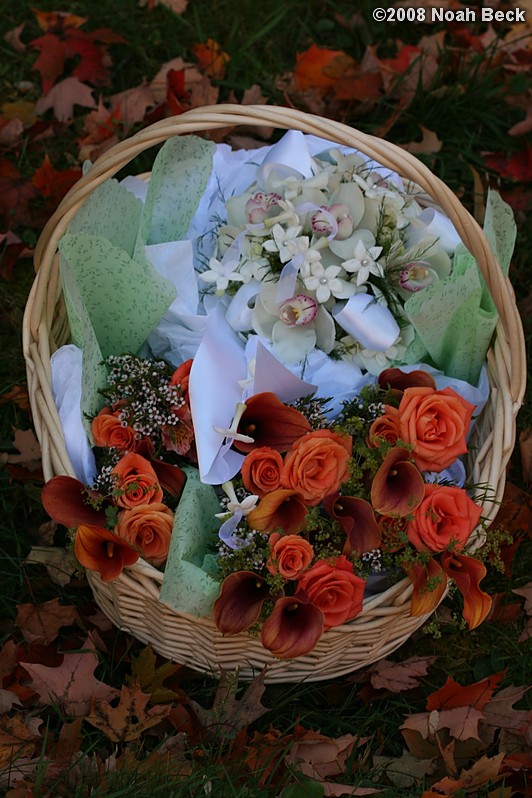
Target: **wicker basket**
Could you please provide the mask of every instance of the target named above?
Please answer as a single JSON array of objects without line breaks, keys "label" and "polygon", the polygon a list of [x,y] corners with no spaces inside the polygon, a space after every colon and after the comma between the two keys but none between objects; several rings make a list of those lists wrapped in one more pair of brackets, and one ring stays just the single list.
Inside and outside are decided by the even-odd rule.
[{"label": "wicker basket", "polygon": [[[483,502],[483,515],[492,522],[504,490],[506,466],[515,443],[515,418],[523,397],[526,371],[523,333],[510,283],[505,279],[481,229],[452,192],[415,157],[388,142],[360,133],[346,125],[290,109],[265,106],[222,105],[195,109],[157,123],[106,151],[66,196],[42,232],[36,248],[35,263],[37,275],[28,300],[22,331],[30,396],[36,432],[41,445],[45,480],[56,474],[73,474],[51,391],[50,354],[70,340],[59,275],[57,245],[76,212],[95,188],[120,170],[138,154],[172,136],[240,125],[267,125],[285,129],[295,129],[354,147],[402,176],[419,184],[445,210],[463,241],[476,258],[499,313],[499,324],[487,359],[491,392],[489,401],[475,428],[474,455],[468,464],[468,473],[475,484],[488,484],[491,489],[489,500]],[[376,661],[398,648],[428,617],[411,617],[409,611],[412,586],[407,578],[366,601],[360,615],[350,623],[327,631],[311,654],[287,662],[276,660],[260,645],[260,640],[245,633],[224,638],[211,620],[178,613],[158,601],[162,574],[141,560],[111,583],[103,583],[96,572],[87,573],[97,603],[113,622],[165,656],[197,670],[217,675],[223,669],[240,668],[240,678],[249,678],[268,663],[267,681],[274,682],[309,680],[315,681],[339,676]]]}]

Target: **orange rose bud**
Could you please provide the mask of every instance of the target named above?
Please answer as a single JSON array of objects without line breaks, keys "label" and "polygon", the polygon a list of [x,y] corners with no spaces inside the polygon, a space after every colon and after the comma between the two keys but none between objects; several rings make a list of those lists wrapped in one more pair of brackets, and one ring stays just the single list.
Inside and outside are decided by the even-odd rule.
[{"label": "orange rose bud", "polygon": [[[403,569],[412,582],[414,590],[411,601],[410,612],[411,616],[417,617],[422,615],[431,613],[439,604],[445,592],[447,583],[447,577],[438,562],[431,557],[426,564],[406,564]],[[427,589],[428,579],[432,579],[434,587],[430,590]]]},{"label": "orange rose bud", "polygon": [[299,493],[293,490],[280,489],[270,493],[263,497],[255,509],[247,515],[247,521],[249,528],[261,531],[272,532],[281,529],[287,534],[297,534],[304,526],[308,510]]},{"label": "orange rose bud", "polygon": [[382,441],[386,442],[393,446],[397,443],[399,436],[399,417],[398,410],[390,405],[385,405],[386,410],[385,413],[375,419],[371,425],[369,431],[367,441],[369,447],[374,448],[379,446]]},{"label": "orange rose bud", "polygon": [[134,548],[126,541],[104,527],[81,524],[77,529],[74,549],[76,558],[87,569],[98,571],[103,582],[111,581],[119,576],[124,567],[134,564],[139,558],[139,551]]},{"label": "orange rose bud", "polygon": [[325,630],[342,624],[356,617],[362,609],[365,586],[365,580],[354,574],[352,563],[342,554],[330,561],[320,561],[307,570],[298,581],[299,590],[307,594],[311,602],[322,611],[324,618],[324,626]]},{"label": "orange rose bud", "polygon": [[280,487],[281,470],[283,465],[283,459],[280,453],[276,450],[270,447],[260,447],[253,450],[247,454],[242,464],[241,473],[244,486],[251,493],[262,497]]},{"label": "orange rose bud", "polygon": [[311,652],[319,640],[324,629],[324,616],[320,609],[310,602],[307,596],[297,595],[278,598],[271,614],[263,624],[261,634],[262,645],[280,659],[291,659]]},{"label": "orange rose bud", "polygon": [[303,414],[294,408],[284,404],[271,392],[263,392],[250,397],[246,402],[246,408],[240,420],[237,431],[252,438],[254,442],[250,443],[235,440],[233,445],[238,450],[245,453],[255,448],[265,446],[270,447],[280,452],[286,452],[297,439],[311,430],[310,424]]},{"label": "orange rose bud", "polygon": [[475,406],[462,398],[450,387],[437,391],[429,387],[413,387],[405,390],[399,406],[399,436],[402,441],[412,446],[412,455],[415,463],[421,471],[440,471],[451,465],[458,456],[467,452],[466,438]]},{"label": "orange rose bud", "polygon": [[340,486],[348,477],[348,465],[352,447],[351,436],[339,434],[327,429],[321,429],[310,432],[297,440],[286,455],[281,476],[281,483],[284,488],[297,490],[309,506],[314,506],[320,503],[325,497],[338,491]]},{"label": "orange rose bud", "polygon": [[374,509],[377,513],[388,516],[404,516],[413,512],[423,499],[424,495],[425,483],[418,469],[410,460],[410,454],[406,449],[398,448],[393,448],[388,453],[374,477],[371,489],[371,502]]},{"label": "orange rose bud", "polygon": [[267,569],[273,574],[280,574],[283,578],[288,580],[298,578],[311,564],[314,554],[314,550],[311,544],[303,538],[297,535],[288,535],[282,536],[278,533],[273,533],[270,537],[269,541],[271,553],[270,558],[266,565]]},{"label": "orange rose bud", "polygon": [[486,574],[486,568],[483,563],[469,556],[447,552],[443,552],[440,559],[442,567],[449,578],[453,579],[464,600],[463,616],[467,623],[470,630],[474,629],[484,621],[490,612],[492,604],[492,598],[486,593],[480,589],[479,584]]},{"label": "orange rose bud", "polygon": [[214,603],[213,610],[214,622],[223,634],[237,634],[247,629],[255,623],[259,618],[264,601],[272,596],[265,580],[252,571],[238,571],[231,574],[225,578],[222,584],[220,594]]},{"label": "orange rose bud", "polygon": [[91,423],[91,428],[95,446],[100,447],[112,447],[116,448],[118,452],[123,453],[127,451],[134,451],[138,443],[135,430],[131,427],[127,425],[123,426],[118,417],[120,413],[120,409],[113,411],[108,407],[104,407],[93,419]]},{"label": "orange rose bud", "polygon": [[413,520],[409,524],[406,530],[410,541],[418,551],[428,550],[432,552],[441,552],[451,546],[455,549],[462,550],[472,532],[479,522],[482,510],[478,505],[469,498],[464,490],[455,486],[449,486],[427,483],[424,487],[424,497],[415,512]]},{"label": "orange rose bud", "polygon": [[151,464],[143,457],[135,453],[128,453],[115,465],[111,472],[116,479],[116,486],[118,493],[116,497],[116,504],[127,509],[137,506],[154,502],[161,502],[163,498],[163,492],[158,482],[157,476]]},{"label": "orange rose bud", "polygon": [[115,530],[117,535],[141,551],[143,558],[156,565],[160,565],[166,560],[173,528],[174,514],[167,506],[161,503],[152,503],[121,512]]},{"label": "orange rose bud", "polygon": [[354,551],[360,554],[370,551],[379,547],[381,540],[381,530],[375,518],[372,506],[366,500],[355,497],[336,495],[327,497],[324,501],[324,508],[341,526],[346,536],[346,541],[342,553],[348,556]]}]

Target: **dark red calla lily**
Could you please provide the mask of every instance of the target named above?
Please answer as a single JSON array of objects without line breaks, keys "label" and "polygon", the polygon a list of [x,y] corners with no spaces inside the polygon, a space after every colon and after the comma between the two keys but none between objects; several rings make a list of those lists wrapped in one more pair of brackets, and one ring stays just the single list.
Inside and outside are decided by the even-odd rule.
[{"label": "dark red calla lily", "polygon": [[378,384],[384,390],[389,389],[403,391],[407,388],[412,387],[430,387],[436,390],[436,384],[433,377],[429,373],[422,370],[415,370],[407,373],[398,368],[389,368],[382,371],[378,377]]},{"label": "dark red calla lily", "polygon": [[324,628],[324,616],[320,609],[310,602],[307,596],[303,594],[279,598],[275,603],[273,611],[262,626],[261,639],[262,645],[280,659],[290,659],[304,655],[313,649],[322,635]]},{"label": "dark red calla lily", "polygon": [[249,527],[260,531],[273,532],[280,529],[287,534],[297,534],[304,526],[308,509],[297,491],[286,489],[278,489],[268,494],[262,498],[256,508],[247,515],[247,522]]},{"label": "dark red calla lily", "polygon": [[51,478],[44,486],[41,493],[41,500],[46,511],[53,520],[69,528],[76,527],[80,524],[98,525],[104,526],[106,522],[105,509],[97,509],[89,504],[90,491],[82,482],[72,477],[64,475],[60,475]]},{"label": "dark red calla lily", "polygon": [[166,491],[176,498],[180,496],[186,481],[186,475],[179,466],[164,462],[154,457],[154,449],[153,445],[149,439],[142,440],[136,449],[136,453],[146,458],[149,462],[156,474],[158,482],[162,489]]},{"label": "dark red calla lily", "polygon": [[127,542],[109,530],[102,527],[85,524],[80,524],[77,529],[74,549],[76,557],[81,564],[88,569],[98,571],[103,582],[111,581],[119,576],[124,567],[134,564],[138,559],[140,555],[139,551],[133,547]]},{"label": "dark red calla lily", "polygon": [[251,571],[238,571],[227,576],[222,583],[220,594],[214,603],[213,612],[214,622],[223,634],[237,634],[247,629],[258,620],[264,601],[269,598],[273,598],[265,579]]},{"label": "dark red calla lily", "polygon": [[414,589],[411,601],[410,614],[417,617],[431,612],[438,606],[445,591],[447,583],[447,578],[440,564],[434,559],[430,558],[427,563],[406,564],[403,568],[413,584]]},{"label": "dark red calla lily", "polygon": [[442,553],[440,557],[441,566],[448,577],[454,581],[464,600],[463,616],[467,623],[470,630],[474,629],[482,623],[490,612],[492,604],[492,598],[486,593],[480,589],[479,584],[486,574],[486,568],[484,564],[472,557],[447,551]]},{"label": "dark red calla lily", "polygon": [[246,453],[257,447],[266,446],[282,453],[288,451],[294,442],[302,436],[311,431],[311,425],[302,413],[295,409],[284,404],[271,392],[263,392],[250,397],[246,402],[246,409],[241,417],[237,432],[253,438],[253,444],[235,440],[233,446],[240,451]]},{"label": "dark red calla lily", "polygon": [[410,459],[410,453],[404,448],[392,448],[386,456],[382,464],[375,475],[371,489],[371,502],[374,510],[380,514],[390,516],[405,516],[413,512],[420,504],[424,496],[424,481],[419,470]]},{"label": "dark red calla lily", "polygon": [[354,552],[361,554],[378,548],[381,542],[381,530],[375,518],[372,506],[366,500],[356,497],[342,496],[337,494],[327,497],[323,502],[324,508],[340,525],[346,536],[346,541],[342,553],[349,557]]}]

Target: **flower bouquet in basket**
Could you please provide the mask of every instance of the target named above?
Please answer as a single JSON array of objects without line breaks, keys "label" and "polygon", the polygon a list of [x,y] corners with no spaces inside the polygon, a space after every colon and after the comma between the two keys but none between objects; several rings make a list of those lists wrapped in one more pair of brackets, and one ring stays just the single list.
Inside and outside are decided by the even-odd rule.
[{"label": "flower bouquet in basket", "polygon": [[[487,533],[483,503],[491,486],[475,484],[464,464],[472,431],[490,393],[484,361],[498,317],[478,268],[445,213],[421,187],[348,147],[290,130],[277,144],[254,151],[236,151],[194,136],[170,138],[158,154],[150,179],[109,180],[97,187],[72,219],[59,243],[61,278],[73,343],[60,348],[52,357],[52,387],[75,475],[56,475],[43,487],[43,504],[51,516],[69,528],[76,559],[102,583],[118,583],[139,566],[160,585],[160,602],[183,616],[210,620],[225,637],[246,632],[276,658],[291,659],[311,653],[326,634],[357,619],[367,602],[407,577],[411,584],[409,614],[422,620],[437,606],[451,581],[463,596],[463,615],[470,629],[485,620],[492,602],[479,584],[486,573],[479,549]],[[496,194],[489,195],[485,233],[506,270],[515,234],[511,213]]]}]

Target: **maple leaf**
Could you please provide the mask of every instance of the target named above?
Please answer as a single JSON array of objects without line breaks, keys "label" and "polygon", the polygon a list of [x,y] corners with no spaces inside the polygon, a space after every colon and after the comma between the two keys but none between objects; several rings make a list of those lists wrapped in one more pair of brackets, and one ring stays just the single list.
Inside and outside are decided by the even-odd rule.
[{"label": "maple leaf", "polygon": [[139,0],[138,6],[143,7],[147,7],[148,11],[150,11],[158,5],[162,5],[169,9],[178,15],[182,14],[186,9],[188,4],[188,0]]},{"label": "maple leaf", "polygon": [[142,121],[146,114],[147,110],[155,105],[155,99],[148,83],[143,83],[125,91],[112,95],[110,99],[112,111],[117,113],[120,120],[127,128]]},{"label": "maple leaf", "polygon": [[139,656],[132,660],[132,671],[131,676],[126,677],[127,684],[131,686],[136,685],[140,686],[145,693],[149,694],[151,703],[156,704],[171,701],[178,697],[179,694],[168,688],[163,687],[163,682],[179,670],[180,666],[168,661],[156,668],[156,656],[150,644],[148,645],[140,652]]},{"label": "maple leaf", "polygon": [[199,68],[208,76],[215,79],[221,79],[225,76],[227,63],[230,61],[230,57],[220,46],[214,39],[210,38],[204,43],[198,43],[192,46],[192,51],[198,63]]},{"label": "maple leaf", "polygon": [[347,761],[353,750],[368,741],[369,738],[360,738],[350,734],[346,734],[337,738],[332,738],[317,732],[309,730],[303,730],[292,743],[285,759],[289,765],[297,767],[300,772],[307,777],[322,782],[329,778],[339,776],[345,773]]},{"label": "maple leaf", "polygon": [[[447,729],[450,735],[457,740],[466,740],[473,739],[480,740],[478,729],[478,722],[484,718],[483,713],[471,706],[461,706],[448,710],[434,710],[424,713],[418,713],[408,716],[399,729],[404,730],[411,730],[419,733],[424,739],[433,741],[440,730]],[[404,736],[408,741],[408,736]]]},{"label": "maple leaf", "polygon": [[73,117],[73,106],[76,105],[92,108],[96,107],[91,88],[82,83],[77,77],[68,77],[58,83],[50,90],[46,96],[39,98],[35,107],[36,114],[44,114],[48,109],[52,109],[56,119],[61,122],[69,122]]},{"label": "maple leaf", "polygon": [[482,710],[495,691],[505,675],[505,671],[500,671],[471,685],[462,686],[449,676],[443,686],[429,695],[426,706],[427,710],[446,710],[458,707],[471,706],[477,709]]},{"label": "maple leaf", "polygon": [[96,679],[93,672],[100,662],[89,636],[83,645],[81,650],[75,653],[65,653],[62,664],[57,667],[50,667],[35,663],[21,662],[20,664],[32,679],[32,688],[39,696],[41,704],[48,704],[59,703],[68,715],[79,716],[86,715],[90,708],[92,701],[99,699],[112,699],[119,693],[116,689]]},{"label": "maple leaf", "polygon": [[71,605],[61,605],[57,598],[40,605],[24,604],[17,606],[16,624],[22,632],[25,640],[30,643],[38,642],[47,645],[55,640],[62,626],[70,626],[76,623],[79,618],[77,608]]},{"label": "maple leaf", "polygon": [[483,155],[486,166],[496,172],[502,177],[524,182],[532,180],[532,146],[527,142],[522,150],[509,156],[505,153],[500,152],[496,153],[484,153]]},{"label": "maple leaf", "polygon": [[237,674],[227,671],[222,671],[212,708],[207,710],[194,701],[190,701],[190,705],[201,724],[211,736],[233,736],[270,710],[262,705],[261,700],[265,689],[264,682],[267,668],[263,668],[259,675],[252,680],[247,687],[241,699],[236,698],[238,683]]},{"label": "maple leaf", "polygon": [[41,448],[32,429],[23,430],[15,429],[13,444],[20,454],[11,454],[7,456],[6,461],[7,463],[22,465],[30,471],[36,470],[41,465]]},{"label": "maple leaf", "polygon": [[488,702],[484,708],[485,721],[488,725],[507,730],[525,739],[526,744],[530,746],[532,742],[532,710],[515,710],[512,705],[523,697],[529,688],[517,686],[511,686],[501,690]]},{"label": "maple leaf", "polygon": [[0,769],[4,770],[10,763],[19,758],[31,756],[35,749],[35,741],[39,736],[29,728],[22,715],[19,713],[11,717],[5,714],[0,717]]},{"label": "maple leaf", "polygon": [[372,667],[370,679],[372,684],[375,689],[385,689],[391,692],[396,693],[412,689],[418,686],[419,677],[426,675],[428,667],[434,663],[437,657],[413,657],[398,663],[387,660],[382,660]]},{"label": "maple leaf", "polygon": [[82,175],[82,171],[78,168],[72,169],[56,170],[53,166],[47,154],[46,153],[43,162],[36,170],[32,178],[32,182],[35,187],[44,197],[48,197],[54,205],[57,205],[72,186],[79,180]]},{"label": "maple leaf", "polygon": [[305,52],[296,54],[296,65],[293,72],[296,88],[301,91],[311,88],[327,89],[333,86],[339,77],[344,73],[347,66],[355,63],[344,51],[327,49],[312,44]]},{"label": "maple leaf", "polygon": [[157,706],[148,711],[144,710],[151,697],[141,691],[138,686],[122,686],[119,704],[114,708],[106,700],[96,700],[92,703],[90,711],[86,718],[87,722],[94,726],[107,735],[113,742],[120,743],[136,740],[145,730],[154,726],[167,717],[171,710],[171,706]]},{"label": "maple leaf", "polygon": [[430,154],[439,152],[443,144],[435,132],[429,130],[423,126],[419,125],[422,135],[421,141],[417,142],[410,142],[406,144],[400,145],[405,150],[413,154]]},{"label": "maple leaf", "polygon": [[28,223],[31,218],[31,214],[28,202],[39,194],[30,182],[23,180],[18,169],[8,159],[0,159],[0,215],[6,228],[12,229],[22,223]]}]

